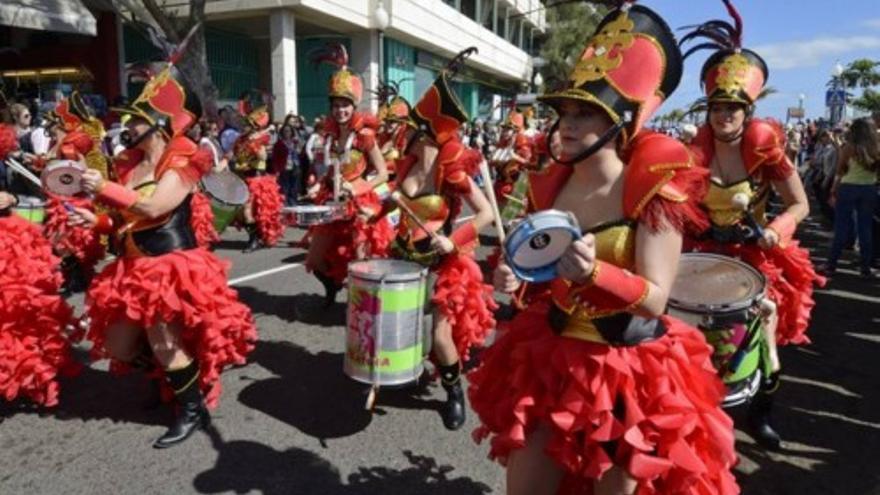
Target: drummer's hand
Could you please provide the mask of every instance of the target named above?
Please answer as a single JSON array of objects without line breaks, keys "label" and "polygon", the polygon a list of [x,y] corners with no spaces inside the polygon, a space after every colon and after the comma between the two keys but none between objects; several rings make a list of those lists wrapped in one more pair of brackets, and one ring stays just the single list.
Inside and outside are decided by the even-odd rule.
[{"label": "drummer's hand", "polygon": [[455,245],[449,238],[445,236],[437,235],[432,238],[431,243],[431,247],[441,255],[445,255],[450,253],[455,250]]},{"label": "drummer's hand", "polygon": [[595,259],[596,255],[595,236],[592,234],[587,234],[580,239],[572,243],[560,259],[557,264],[558,275],[577,284],[582,284],[588,282],[595,268]]},{"label": "drummer's hand", "polygon": [[764,231],[763,236],[758,240],[758,244],[761,248],[766,249],[771,249],[779,244],[779,236],[773,229],[767,228]]},{"label": "drummer's hand", "polygon": [[69,211],[68,214],[67,225],[74,227],[81,226],[89,228],[94,227],[97,222],[97,216],[91,211],[87,209],[79,207],[73,207],[73,211]]},{"label": "drummer's hand", "polygon": [[516,278],[512,269],[507,264],[502,262],[498,265],[493,274],[493,285],[496,290],[503,293],[512,293],[519,289],[521,284],[520,280]]},{"label": "drummer's hand", "polygon": [[4,210],[10,208],[16,204],[16,200],[14,196],[6,192],[0,191],[0,210]]},{"label": "drummer's hand", "polygon": [[104,180],[100,172],[94,169],[89,169],[82,173],[81,182],[83,189],[86,193],[93,194],[96,192],[100,184]]}]

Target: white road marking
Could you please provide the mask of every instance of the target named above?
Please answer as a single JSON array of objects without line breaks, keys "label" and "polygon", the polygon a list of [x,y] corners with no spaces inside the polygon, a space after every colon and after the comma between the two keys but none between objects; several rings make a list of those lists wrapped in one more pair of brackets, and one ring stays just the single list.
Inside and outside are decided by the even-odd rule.
[{"label": "white road marking", "polygon": [[258,272],[248,275],[229,280],[228,285],[233,286],[252,280],[280,272],[303,266],[301,263],[293,263]]}]

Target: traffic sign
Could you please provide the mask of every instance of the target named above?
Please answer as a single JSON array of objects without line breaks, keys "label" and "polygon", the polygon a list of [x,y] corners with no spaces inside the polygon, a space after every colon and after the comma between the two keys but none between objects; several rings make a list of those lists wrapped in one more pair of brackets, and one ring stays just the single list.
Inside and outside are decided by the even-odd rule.
[{"label": "traffic sign", "polygon": [[843,106],[846,102],[846,93],[845,89],[840,89],[836,90],[828,90],[826,93],[826,106],[830,107],[833,106]]}]

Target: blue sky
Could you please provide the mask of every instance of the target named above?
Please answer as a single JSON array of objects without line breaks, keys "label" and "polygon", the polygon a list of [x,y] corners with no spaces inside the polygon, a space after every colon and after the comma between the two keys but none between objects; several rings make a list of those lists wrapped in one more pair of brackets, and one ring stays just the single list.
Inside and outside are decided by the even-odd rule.
[{"label": "blue sky", "polygon": [[[780,93],[768,97],[758,105],[757,114],[784,119],[787,107],[797,107],[800,93],[805,95],[804,105],[808,118],[823,116],[825,111],[824,103],[825,87],[837,59],[844,65],[857,58],[870,58],[880,61],[880,0],[733,0],[744,20],[744,46],[758,52],[768,63],[770,70],[768,85],[775,87]],[[644,4],[660,13],[674,29],[716,18],[728,20],[729,16],[721,0],[644,0]],[[691,56],[685,63],[685,71],[678,89],[659,112],[664,113],[673,108],[683,108],[700,96],[699,71],[709,51]]]}]

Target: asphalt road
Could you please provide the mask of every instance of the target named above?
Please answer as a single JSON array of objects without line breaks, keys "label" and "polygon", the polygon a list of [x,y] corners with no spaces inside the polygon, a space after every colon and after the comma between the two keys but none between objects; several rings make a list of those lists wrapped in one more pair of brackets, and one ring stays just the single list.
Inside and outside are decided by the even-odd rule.
[{"label": "asphalt road", "polygon": [[[439,386],[382,391],[374,412],[364,410],[364,389],[342,374],[345,297],[341,292],[336,305],[328,310],[321,308],[321,287],[301,266],[305,253],[285,244],[303,233],[290,229],[280,247],[241,255],[245,235],[229,230],[216,254],[233,262],[230,276],[242,299],[253,308],[261,338],[247,365],[223,374],[224,391],[210,430],[173,449],[158,451],[149,446],[171,418],[171,410],[145,411],[140,407],[147,389],[138,375],[110,376],[104,363],[94,364],[77,377],[63,381],[61,405],[48,413],[17,404],[4,406],[0,434],[0,494],[190,493],[335,494],[457,494],[504,493],[504,469],[486,459],[487,445],[475,446],[469,434],[476,425],[472,413],[461,432],[444,431],[437,410],[445,394]],[[855,271],[845,269],[818,295],[810,346],[783,349],[784,379],[778,402],[777,425],[786,440],[784,453],[766,453],[739,432],[741,460],[737,473],[746,494],[880,494],[880,475],[876,468],[880,445],[880,369],[875,365],[880,348],[880,284],[857,279]],[[809,224],[803,236],[812,247],[825,244],[820,226]],[[82,296],[71,299],[81,307]]]}]

